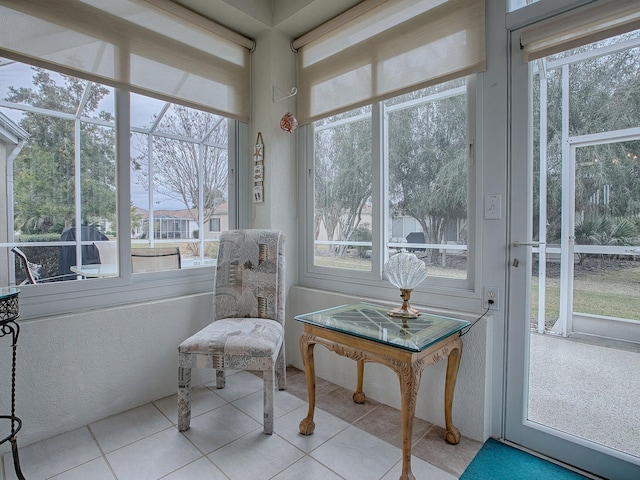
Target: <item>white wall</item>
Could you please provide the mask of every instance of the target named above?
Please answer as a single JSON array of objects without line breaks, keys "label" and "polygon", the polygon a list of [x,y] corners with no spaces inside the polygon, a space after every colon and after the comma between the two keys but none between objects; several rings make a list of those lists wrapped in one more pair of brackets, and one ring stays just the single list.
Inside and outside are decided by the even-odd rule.
[{"label": "white wall", "polygon": [[[16,414],[23,420],[23,426],[17,437],[19,446],[25,446],[177,392],[177,346],[185,339],[211,321],[212,294],[201,294],[155,302],[93,311],[77,314],[22,321],[17,352]],[[3,415],[9,413],[10,369],[10,340],[6,337],[0,339],[0,404]],[[215,377],[212,371],[198,369],[193,382],[212,381]],[[9,445],[5,444],[1,449],[8,452]]]},{"label": "white wall", "polygon": [[509,99],[507,65],[508,40],[504,14],[503,2],[486,1],[486,13],[487,69],[482,76],[482,105],[481,118],[477,120],[482,127],[482,138],[480,144],[482,151],[481,190],[481,199],[490,194],[498,194],[502,196],[503,213],[501,219],[483,220],[483,201],[478,202],[476,216],[481,234],[480,251],[480,289],[486,286],[497,287],[499,292],[499,304],[492,321],[492,347],[485,352],[486,360],[492,367],[488,373],[492,378],[493,393],[490,409],[491,434],[496,437],[502,436],[503,398],[502,394],[505,351],[506,311],[509,295],[507,284],[509,269],[507,235],[507,220],[510,210],[510,204],[508,186],[508,153],[507,136],[509,120]]},{"label": "white wall", "polygon": [[[295,85],[295,56],[290,46],[291,38],[275,30],[265,30],[256,40],[256,49],[252,56],[252,113],[250,138],[251,142],[250,155],[254,154],[253,146],[260,131],[264,144],[264,203],[251,203],[249,211],[250,227],[278,229],[286,233],[285,252],[287,265],[286,276],[286,286],[297,284],[298,233],[297,229],[298,207],[298,190],[297,186],[298,164],[295,154],[296,133],[290,134],[281,130],[279,125],[281,117],[289,111],[295,112],[295,96],[279,101],[274,101],[273,88],[288,91]],[[253,156],[248,159],[251,164],[248,172],[253,173]],[[254,186],[251,180],[250,189]]]},{"label": "white wall", "polygon": [[[491,331],[492,317],[485,317],[472,328],[463,338],[463,353],[456,384],[453,408],[453,421],[463,436],[483,442],[490,434],[489,426],[492,389],[489,372],[490,366],[487,362],[487,352],[491,350],[492,335]],[[361,301],[382,303],[373,299],[358,299],[340,294],[293,286],[289,293],[286,333],[287,363],[304,370],[297,339],[303,331],[303,324],[292,318],[297,315],[334,306]],[[444,387],[446,371],[446,360],[427,367],[423,372],[416,407],[416,417],[444,427]],[[366,397],[400,409],[400,389],[398,376],[388,367],[368,362],[365,366],[364,390]],[[357,376],[355,362],[329,351],[321,345],[314,348],[316,376],[355,391]],[[448,312],[461,318],[471,320],[476,318],[460,312]],[[428,309],[418,305],[413,305],[423,311]]]}]

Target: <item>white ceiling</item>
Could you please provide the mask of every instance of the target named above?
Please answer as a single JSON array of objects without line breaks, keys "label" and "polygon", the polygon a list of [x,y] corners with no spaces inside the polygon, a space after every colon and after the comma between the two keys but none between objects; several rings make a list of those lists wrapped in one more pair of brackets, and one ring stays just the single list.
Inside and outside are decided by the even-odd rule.
[{"label": "white ceiling", "polygon": [[294,39],[309,31],[361,2],[363,0],[170,0],[173,2],[248,37],[253,38],[266,29],[275,28]]}]

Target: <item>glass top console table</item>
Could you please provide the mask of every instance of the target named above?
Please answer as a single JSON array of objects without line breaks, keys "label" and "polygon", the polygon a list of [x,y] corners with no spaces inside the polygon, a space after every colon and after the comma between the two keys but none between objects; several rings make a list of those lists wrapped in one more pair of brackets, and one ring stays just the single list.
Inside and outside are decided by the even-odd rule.
[{"label": "glass top console table", "polygon": [[20,328],[16,321],[19,316],[18,296],[20,292],[19,288],[11,287],[0,287],[0,338],[10,336],[12,340],[12,358],[11,381],[11,411],[10,415],[0,415],[0,420],[8,420],[10,425],[10,430],[8,435],[0,439],[0,444],[11,441],[14,468],[18,479],[25,480],[20,466],[16,436],[22,425],[21,419],[17,417],[15,412],[16,356],[17,344]]},{"label": "glass top console table", "polygon": [[453,425],[451,412],[456,379],[462,352],[461,330],[469,325],[470,321],[423,313],[417,319],[404,319],[387,315],[388,307],[365,303],[356,303],[296,316],[295,319],[304,324],[304,332],[298,340],[304,364],[309,400],[308,415],[300,422],[299,431],[306,436],[312,434],[316,426],[313,421],[315,406],[315,371],[313,351],[315,345],[320,344],[332,351],[357,362],[357,388],[353,396],[355,403],[364,403],[365,397],[363,390],[364,362],[373,362],[383,364],[395,371],[400,381],[402,425],[402,472],[400,480],[415,480],[411,470],[411,442],[417,394],[419,387],[421,373],[426,366],[447,358],[444,411],[445,415],[445,440],[452,445],[460,441],[460,431]]}]

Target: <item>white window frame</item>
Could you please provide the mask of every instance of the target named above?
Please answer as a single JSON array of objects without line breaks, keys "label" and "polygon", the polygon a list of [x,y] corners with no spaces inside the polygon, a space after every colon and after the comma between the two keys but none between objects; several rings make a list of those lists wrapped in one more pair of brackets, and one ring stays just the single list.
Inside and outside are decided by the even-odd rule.
[{"label": "white window frame", "polygon": [[[157,300],[212,291],[215,268],[211,266],[149,273],[132,274],[131,269],[130,206],[130,151],[129,92],[115,88],[117,191],[117,225],[119,249],[119,276],[69,282],[58,282],[21,286],[20,300],[21,320],[85,311],[89,309],[102,308]],[[243,166],[239,159],[248,157],[248,124],[230,119],[228,147],[229,171],[229,228],[237,228],[247,224],[248,203],[241,201],[241,191],[247,192],[249,182],[240,182],[240,178],[249,178],[247,166]]]},{"label": "white window frame", "polygon": [[[304,196],[304,210],[299,219],[300,242],[299,269],[300,284],[306,287],[338,292],[366,298],[396,302],[398,298],[398,291],[382,275],[384,260],[385,225],[387,214],[386,197],[388,168],[385,141],[384,105],[375,102],[372,106],[372,213],[373,218],[372,233],[375,251],[380,252],[372,257],[372,271],[361,271],[326,267],[314,265],[314,185],[315,181],[314,152],[314,128],[312,124],[302,126],[299,130],[298,143],[298,156],[303,160],[299,175],[300,190]],[[481,193],[482,150],[481,105],[482,73],[467,77],[467,122],[469,155],[468,184],[468,211],[469,233],[467,250],[468,260],[466,280],[437,277],[428,277],[412,294],[412,303],[435,307],[477,310],[477,302],[480,296],[476,286],[481,284],[480,274],[482,270],[479,240],[481,236],[480,227],[477,220],[481,214],[482,199],[477,196]]]}]

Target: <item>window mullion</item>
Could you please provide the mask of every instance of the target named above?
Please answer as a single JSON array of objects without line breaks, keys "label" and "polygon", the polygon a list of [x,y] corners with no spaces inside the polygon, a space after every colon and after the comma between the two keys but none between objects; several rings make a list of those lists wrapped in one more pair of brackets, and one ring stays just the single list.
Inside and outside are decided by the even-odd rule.
[{"label": "window mullion", "polygon": [[155,245],[155,223],[154,194],[154,141],[154,137],[153,133],[149,133],[147,137],[148,147],[148,172],[149,170],[148,179],[149,184],[148,199],[149,206],[148,229],[148,235],[149,245],[152,249]]},{"label": "window mullion", "polygon": [[204,243],[205,239],[204,220],[204,165],[204,151],[205,147],[202,143],[198,143],[198,151],[198,202],[199,206],[198,211],[198,220],[199,236],[198,240],[199,246],[199,256],[202,261],[204,258]]},{"label": "window mullion", "polygon": [[302,174],[306,192],[305,215],[308,221],[306,225],[305,248],[308,254],[304,260],[304,270],[307,272],[313,270],[314,263],[315,241],[314,231],[315,191],[315,133],[316,131],[315,124],[311,123],[303,127],[304,137],[300,137],[304,140],[301,142],[302,148],[306,162]]},{"label": "window mullion", "polygon": [[386,233],[388,229],[386,223],[388,216],[388,203],[385,198],[388,185],[388,142],[386,141],[388,132],[385,109],[383,103],[379,102],[372,105],[371,119],[372,137],[371,145],[372,177],[372,237],[373,241],[372,250],[372,274],[378,278],[382,279],[382,269],[387,257],[386,248]]},{"label": "window mullion", "polygon": [[117,204],[116,208],[117,216],[117,240],[119,256],[118,261],[120,276],[130,278],[131,274],[131,207],[131,195],[130,162],[131,157],[130,148],[130,96],[128,92],[117,88],[115,92],[116,130],[116,153],[117,165],[116,169],[117,181]]},{"label": "window mullion", "polygon": [[81,157],[80,153],[81,149],[81,141],[80,136],[81,134],[80,121],[77,117],[74,123],[74,178],[75,200],[75,217],[76,237],[76,246],[75,244],[77,265],[81,265],[83,263],[81,246],[82,238],[81,228],[82,224],[82,191],[81,187],[82,183],[81,174]]}]

